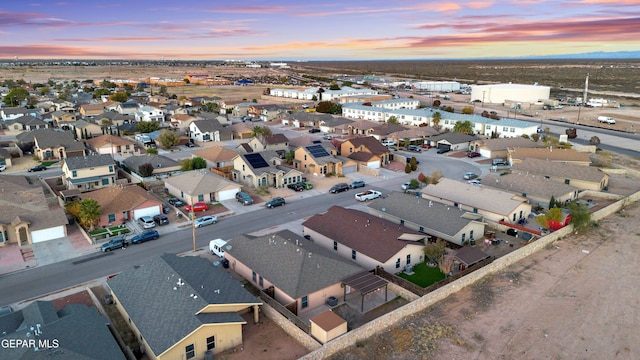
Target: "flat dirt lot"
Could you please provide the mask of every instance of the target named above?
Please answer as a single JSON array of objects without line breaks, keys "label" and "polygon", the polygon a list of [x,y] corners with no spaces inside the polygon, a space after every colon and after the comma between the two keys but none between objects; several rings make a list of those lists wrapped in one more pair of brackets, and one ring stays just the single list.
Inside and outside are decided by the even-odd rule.
[{"label": "flat dirt lot", "polygon": [[640,316],[640,277],[637,270],[637,260],[640,255],[640,221],[640,205],[636,204],[601,221],[592,231],[561,240],[504,271],[460,292],[426,311],[406,319],[403,324],[368,340],[344,354],[336,355],[333,359],[539,359],[635,359],[640,353],[640,344],[637,340],[637,320]]}]

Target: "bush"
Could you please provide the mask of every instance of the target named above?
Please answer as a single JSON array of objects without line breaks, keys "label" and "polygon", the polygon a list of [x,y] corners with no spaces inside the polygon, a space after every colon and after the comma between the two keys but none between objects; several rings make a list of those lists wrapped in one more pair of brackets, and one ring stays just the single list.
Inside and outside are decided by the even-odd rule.
[{"label": "bush", "polygon": [[412,171],[411,166],[411,165],[407,163],[405,167],[405,173],[409,174]]}]

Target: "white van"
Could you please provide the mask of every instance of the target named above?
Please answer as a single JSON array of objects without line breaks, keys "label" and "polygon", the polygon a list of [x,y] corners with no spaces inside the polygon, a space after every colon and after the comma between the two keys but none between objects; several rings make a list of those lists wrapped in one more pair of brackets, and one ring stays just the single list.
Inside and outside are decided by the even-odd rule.
[{"label": "white van", "polygon": [[210,252],[212,255],[216,255],[222,258],[224,257],[224,247],[227,243],[227,241],[220,239],[215,239],[210,241],[209,248],[210,248]]},{"label": "white van", "polygon": [[598,116],[597,120],[601,123],[614,124],[616,123],[614,119],[612,117],[604,116]]}]

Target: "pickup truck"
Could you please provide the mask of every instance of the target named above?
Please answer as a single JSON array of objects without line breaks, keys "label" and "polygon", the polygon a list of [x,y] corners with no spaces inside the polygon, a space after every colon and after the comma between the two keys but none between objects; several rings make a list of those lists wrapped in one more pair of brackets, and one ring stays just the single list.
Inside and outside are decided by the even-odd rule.
[{"label": "pickup truck", "polygon": [[369,190],[355,194],[355,199],[359,201],[363,201],[372,200],[378,198],[382,196],[382,192],[375,190]]}]

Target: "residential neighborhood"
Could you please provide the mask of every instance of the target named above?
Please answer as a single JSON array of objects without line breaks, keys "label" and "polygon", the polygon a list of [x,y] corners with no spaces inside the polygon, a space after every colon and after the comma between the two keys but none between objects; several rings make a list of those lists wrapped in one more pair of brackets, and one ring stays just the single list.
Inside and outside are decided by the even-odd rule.
[{"label": "residential neighborhood", "polygon": [[[87,82],[97,95],[69,86],[67,97],[26,83],[19,88],[27,94],[16,107],[3,104],[0,140],[0,278],[68,261],[97,276],[82,291],[85,303],[62,304],[53,300],[16,298],[1,304],[8,315],[0,315],[4,341],[25,335],[25,324],[38,323],[51,339],[65,340],[64,351],[83,355],[90,346],[98,353],[84,358],[209,359],[236,354],[255,343],[261,324],[270,321],[301,357],[318,358],[347,347],[354,330],[383,332],[389,317],[403,317],[420,311],[432,292],[467,280],[474,271],[497,268],[499,263],[548,241],[584,229],[637,195],[638,170],[615,165],[595,141],[572,142],[533,119],[492,116],[467,94],[457,93],[460,102],[452,102],[449,90],[426,98],[422,83],[370,86],[335,79],[320,86],[265,86],[260,97],[242,93],[258,85],[250,78],[228,79],[203,73],[184,73],[190,88],[234,89],[236,96],[176,95],[185,81],[162,77]],[[96,334],[82,347],[67,339],[82,336],[82,332]],[[356,192],[376,195],[355,200]],[[2,88],[3,98],[14,89]]]}]

